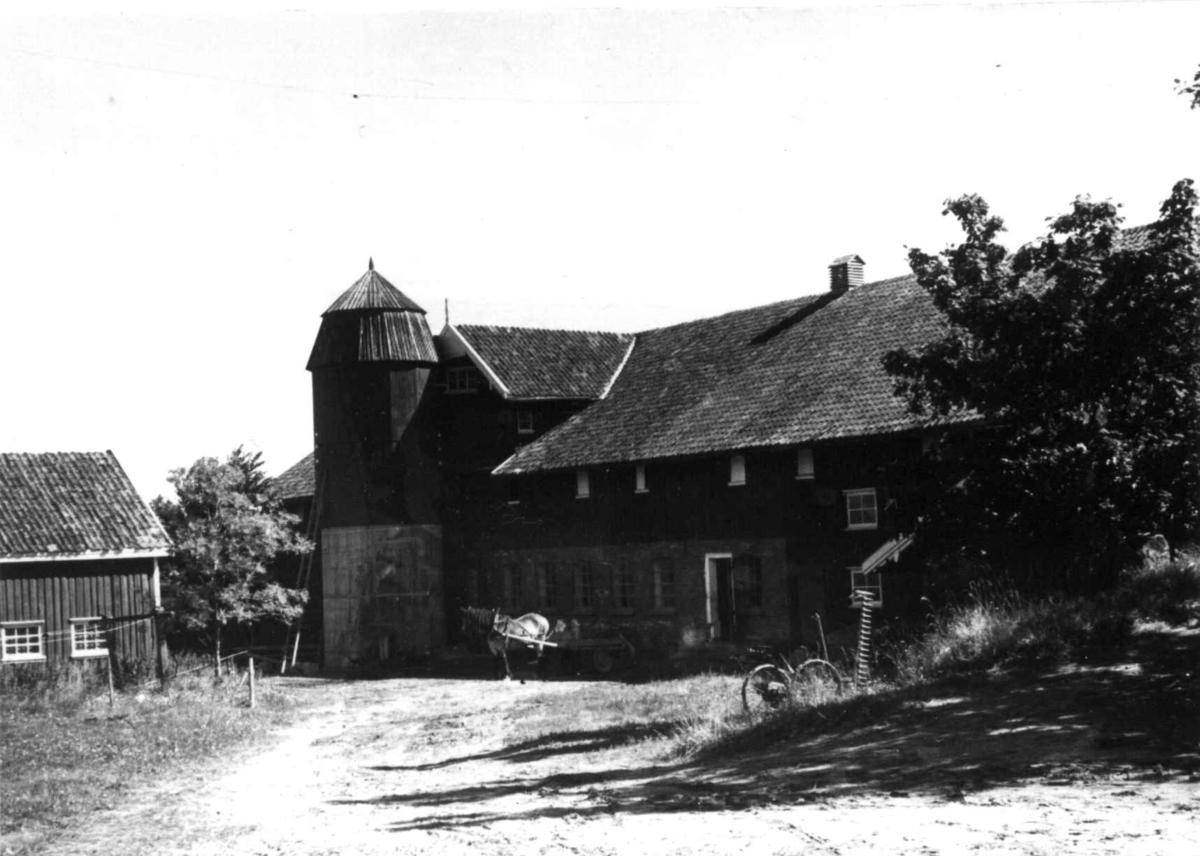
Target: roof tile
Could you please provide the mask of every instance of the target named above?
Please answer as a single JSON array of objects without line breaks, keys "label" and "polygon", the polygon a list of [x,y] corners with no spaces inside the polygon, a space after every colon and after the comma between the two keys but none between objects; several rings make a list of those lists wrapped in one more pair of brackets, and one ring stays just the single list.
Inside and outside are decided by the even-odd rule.
[{"label": "roof tile", "polygon": [[168,548],[171,542],[161,524],[140,497],[112,452],[68,453],[0,453],[0,559],[134,551],[160,552]]},{"label": "roof tile", "polygon": [[472,325],[456,325],[454,327],[505,384],[511,396],[519,398],[558,398],[597,399],[602,395],[625,357],[633,337],[628,334]]}]

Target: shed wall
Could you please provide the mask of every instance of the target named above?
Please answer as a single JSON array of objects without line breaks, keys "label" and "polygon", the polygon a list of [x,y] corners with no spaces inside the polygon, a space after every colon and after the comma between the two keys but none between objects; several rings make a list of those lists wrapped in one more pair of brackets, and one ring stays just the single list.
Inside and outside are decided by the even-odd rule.
[{"label": "shed wall", "polygon": [[67,659],[71,657],[70,620],[76,618],[111,616],[117,626],[109,640],[109,649],[120,659],[140,659],[155,656],[156,632],[154,622],[149,616],[154,610],[154,582],[155,560],[151,558],[17,563],[0,563],[0,622],[43,620],[47,659]]}]

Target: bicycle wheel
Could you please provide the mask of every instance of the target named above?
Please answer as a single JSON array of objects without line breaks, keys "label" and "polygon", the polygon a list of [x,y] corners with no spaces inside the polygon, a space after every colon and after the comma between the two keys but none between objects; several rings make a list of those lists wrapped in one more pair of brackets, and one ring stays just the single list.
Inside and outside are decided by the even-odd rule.
[{"label": "bicycle wheel", "polygon": [[801,664],[796,671],[794,691],[799,700],[808,704],[818,704],[828,700],[841,692],[842,686],[842,679],[838,670],[828,661],[817,659],[811,659]]},{"label": "bicycle wheel", "polygon": [[743,682],[742,697],[745,710],[749,713],[763,712],[780,708],[786,702],[788,694],[788,678],[780,668],[771,664],[763,664],[750,671]]}]

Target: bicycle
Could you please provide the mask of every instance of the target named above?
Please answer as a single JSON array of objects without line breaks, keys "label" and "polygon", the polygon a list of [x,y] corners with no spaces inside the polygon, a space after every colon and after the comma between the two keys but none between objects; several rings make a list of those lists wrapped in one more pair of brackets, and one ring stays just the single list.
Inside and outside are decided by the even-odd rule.
[{"label": "bicycle", "polygon": [[742,686],[742,698],[745,711],[750,714],[778,709],[791,702],[798,701],[814,705],[840,694],[844,681],[837,668],[826,659],[808,658],[794,666],[783,652],[771,646],[751,646],[747,652],[762,662],[747,673]]}]

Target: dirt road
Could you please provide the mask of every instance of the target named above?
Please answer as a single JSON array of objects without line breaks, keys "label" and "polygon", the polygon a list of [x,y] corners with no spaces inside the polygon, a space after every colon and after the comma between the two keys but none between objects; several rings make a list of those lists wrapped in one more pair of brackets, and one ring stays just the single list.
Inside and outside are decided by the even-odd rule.
[{"label": "dirt road", "polygon": [[1161,722],[1155,711],[1138,708],[1176,693],[1185,704],[1169,716],[1193,716],[1193,685],[1162,684],[1166,696],[1146,692],[1152,681],[1170,677],[1127,663],[1066,671],[1035,687],[1016,685],[938,691],[876,726],[836,731],[785,748],[722,762],[648,765],[634,734],[583,730],[512,743],[513,723],[545,694],[581,692],[586,683],[496,684],[474,680],[406,679],[347,682],[293,679],[289,691],[317,696],[322,709],[265,751],[217,764],[137,795],[118,810],[98,814],[50,847],[55,854],[180,854],[306,856],[321,854],[505,854],[924,853],[1166,854],[1200,852],[1200,781],[1195,762],[1194,728],[1176,721],[1167,731],[1139,731],[1146,717]]}]

